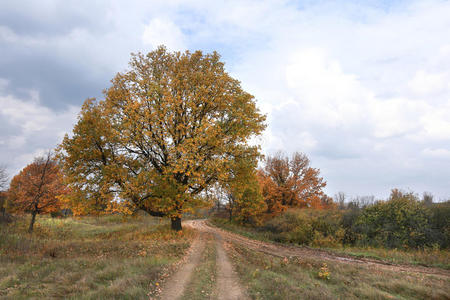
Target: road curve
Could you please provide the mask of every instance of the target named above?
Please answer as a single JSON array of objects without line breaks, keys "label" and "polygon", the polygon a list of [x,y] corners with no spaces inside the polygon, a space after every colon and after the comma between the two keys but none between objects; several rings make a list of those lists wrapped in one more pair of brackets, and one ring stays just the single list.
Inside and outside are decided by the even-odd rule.
[{"label": "road curve", "polygon": [[343,263],[357,264],[372,268],[413,273],[418,273],[450,277],[450,271],[443,269],[429,267],[409,265],[399,264],[391,264],[387,262],[371,259],[359,259],[348,256],[336,254],[325,250],[312,249],[304,247],[277,244],[273,243],[254,240],[216,227],[212,225],[206,220],[189,220],[184,222],[185,225],[193,228],[201,232],[206,232],[211,233],[220,238],[226,241],[232,242],[253,250],[279,257],[303,257],[314,258]]}]

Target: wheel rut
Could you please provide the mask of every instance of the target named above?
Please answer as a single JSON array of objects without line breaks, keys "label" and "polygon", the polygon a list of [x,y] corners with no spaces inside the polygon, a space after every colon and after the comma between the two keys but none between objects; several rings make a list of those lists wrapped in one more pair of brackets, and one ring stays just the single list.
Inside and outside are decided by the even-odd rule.
[{"label": "wheel rut", "polygon": [[[230,261],[226,252],[225,241],[220,234],[216,233],[212,234],[206,231],[198,230],[199,234],[192,244],[188,252],[175,272],[163,285],[159,295],[160,299],[169,300],[181,299],[195,274],[195,269],[202,263],[201,259],[206,247],[208,240],[214,239],[216,251],[216,281],[214,291],[210,299],[239,300],[244,300],[249,298],[239,282],[239,278],[234,269]],[[197,229],[192,222],[187,222],[187,226]]]},{"label": "wheel rut", "polygon": [[450,271],[437,268],[409,265],[393,264],[377,260],[350,257],[329,252],[325,250],[313,249],[302,247],[283,245],[255,240],[221,229],[209,224],[206,220],[193,220],[188,222],[192,228],[196,229],[200,232],[208,232],[220,236],[223,240],[235,243],[249,249],[279,257],[306,257],[315,258],[343,263],[354,264],[365,266],[369,268],[375,268],[394,271],[407,272],[450,277]]},{"label": "wheel rut", "polygon": [[160,295],[160,299],[169,300],[173,300],[180,299],[183,295],[184,291],[186,287],[189,283],[192,277],[195,267],[199,265],[201,257],[206,245],[205,240],[206,237],[204,233],[201,233],[194,241],[187,254],[183,260],[185,260],[179,268],[165,283],[163,287]]},{"label": "wheel rut", "polygon": [[249,299],[246,294],[244,290],[241,286],[239,282],[239,278],[234,270],[232,265],[228,257],[224,248],[224,242],[220,235],[215,235],[216,242],[217,258],[217,274],[216,293],[218,299],[232,300],[237,299]]}]

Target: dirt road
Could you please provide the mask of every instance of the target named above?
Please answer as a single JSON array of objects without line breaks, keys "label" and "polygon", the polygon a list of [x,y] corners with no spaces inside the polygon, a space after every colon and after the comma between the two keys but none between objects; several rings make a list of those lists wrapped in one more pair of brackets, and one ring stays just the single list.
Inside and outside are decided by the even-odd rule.
[{"label": "dirt road", "polygon": [[184,225],[198,230],[199,234],[190,248],[183,262],[175,273],[165,282],[160,295],[161,299],[173,300],[182,298],[186,288],[195,274],[194,270],[201,262],[201,257],[209,238],[214,237],[216,250],[217,279],[213,299],[235,300],[239,299],[242,300],[249,299],[239,282],[239,278],[234,270],[223,245],[224,241],[220,233],[206,234],[210,232],[196,226],[202,224],[195,221],[187,221]]},{"label": "dirt road", "polygon": [[432,274],[442,276],[450,277],[450,271],[442,269],[419,266],[392,264],[378,260],[370,259],[360,259],[333,253],[327,251],[287,245],[281,245],[273,243],[259,241],[251,239],[245,237],[213,226],[205,220],[192,220],[186,222],[186,225],[203,232],[213,233],[226,241],[233,242],[244,246],[250,249],[279,257],[306,257],[315,258],[346,263],[358,264],[366,266],[369,268],[379,268],[388,270],[428,274]]},{"label": "dirt road", "polygon": [[240,283],[237,275],[229,259],[224,246],[224,242],[231,242],[252,250],[279,257],[287,257],[314,258],[348,264],[356,264],[371,269],[391,270],[389,271],[437,275],[439,276],[450,277],[450,271],[442,269],[408,265],[389,264],[389,263],[377,260],[365,259],[359,259],[347,256],[335,254],[327,251],[272,243],[253,240],[231,232],[213,226],[205,220],[192,220],[184,222],[184,225],[193,228],[199,232],[198,238],[193,243],[190,250],[185,258],[186,262],[182,264],[173,276],[167,281],[162,290],[161,299],[180,299],[183,295],[183,293],[189,283],[195,269],[200,263],[200,259],[206,243],[207,239],[213,237],[216,241],[216,248],[217,256],[216,260],[217,270],[217,277],[214,295],[214,299],[248,299],[247,293]]}]

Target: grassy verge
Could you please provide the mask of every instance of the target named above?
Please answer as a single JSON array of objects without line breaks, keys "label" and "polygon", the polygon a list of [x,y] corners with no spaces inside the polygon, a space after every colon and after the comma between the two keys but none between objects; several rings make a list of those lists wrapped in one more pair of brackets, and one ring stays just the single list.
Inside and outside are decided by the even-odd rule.
[{"label": "grassy verge", "polygon": [[[340,246],[335,248],[320,248],[320,249],[339,254],[360,258],[367,258],[385,261],[391,263],[404,264],[421,265],[431,267],[436,267],[446,269],[450,269],[450,251],[448,250],[431,249],[415,250],[411,250],[407,251],[395,249],[373,248],[346,247]],[[268,232],[257,230],[253,228],[245,227],[232,223],[225,219],[221,218],[211,218],[210,222],[219,227],[244,236],[257,240],[274,242],[272,235]]]},{"label": "grassy verge", "polygon": [[307,258],[287,258],[283,259],[246,249],[234,244],[229,254],[241,279],[247,287],[248,292],[252,299],[448,299],[450,292],[450,281],[431,275],[400,273],[369,269],[362,265],[333,262],[328,262],[325,266],[323,261]]},{"label": "grassy verge", "polygon": [[188,300],[191,299],[210,299],[214,298],[214,289],[216,281],[216,250],[214,238],[210,238],[208,241],[205,249],[202,256],[200,265],[194,270],[194,274],[192,280],[186,288],[182,299]]},{"label": "grassy verge", "polygon": [[171,264],[178,260],[189,246],[193,233],[185,230],[182,234],[172,232],[166,223],[150,217],[130,218],[126,219],[115,216],[54,219],[39,215],[34,232],[31,236],[26,233],[29,218],[21,218],[14,223],[0,227],[0,298],[21,299],[63,298],[78,299],[146,299],[152,284],[158,280]]}]

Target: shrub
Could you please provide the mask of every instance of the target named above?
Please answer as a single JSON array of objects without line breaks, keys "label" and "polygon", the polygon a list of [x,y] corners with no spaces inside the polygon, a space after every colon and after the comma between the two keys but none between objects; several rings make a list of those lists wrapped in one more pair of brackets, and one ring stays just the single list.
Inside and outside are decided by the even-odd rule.
[{"label": "shrub", "polygon": [[415,195],[411,193],[403,193],[397,190],[393,190],[390,199],[385,202],[380,201],[364,209],[353,226],[354,230],[357,234],[358,242],[364,245],[381,246],[389,248],[413,248],[422,247],[431,243],[427,238],[427,236],[431,229],[429,224],[430,214],[429,210],[420,203]]},{"label": "shrub", "polygon": [[344,231],[340,226],[342,214],[336,210],[329,210],[299,209],[297,210],[289,210],[283,214],[276,217],[267,222],[263,228],[271,233],[274,240],[281,242],[286,242],[309,245],[332,247],[341,243],[344,236]]},{"label": "shrub", "polygon": [[430,225],[431,229],[428,234],[430,239],[433,243],[437,244],[442,248],[448,248],[450,245],[450,200],[445,202],[432,204],[430,207],[431,216],[430,217]]}]

